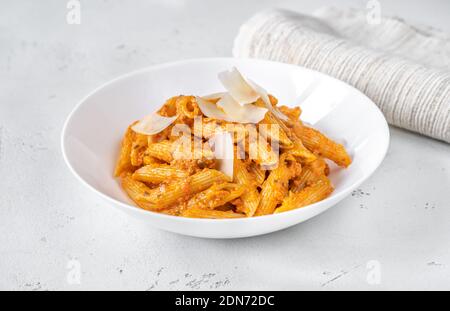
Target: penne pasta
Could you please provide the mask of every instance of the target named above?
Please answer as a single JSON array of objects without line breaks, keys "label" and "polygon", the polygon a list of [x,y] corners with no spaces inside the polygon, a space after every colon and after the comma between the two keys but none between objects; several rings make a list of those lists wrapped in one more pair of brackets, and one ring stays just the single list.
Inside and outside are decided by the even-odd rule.
[{"label": "penne pasta", "polygon": [[292,186],[290,190],[295,193],[300,191],[307,186],[312,184],[322,178],[328,175],[329,170],[327,165],[323,158],[318,157],[316,160],[308,164],[303,167],[300,173],[293,181]]},{"label": "penne pasta", "polygon": [[287,151],[289,153],[296,157],[300,158],[305,163],[309,163],[314,161],[318,158],[315,155],[304,146],[301,140],[296,137],[295,136],[293,144],[293,148]]},{"label": "penne pasta", "polygon": [[285,145],[287,144],[281,144],[281,148],[288,149],[290,153],[297,157],[302,158],[306,162],[310,162],[315,160],[316,156],[309,150],[305,147],[300,139],[296,134],[290,127],[291,123],[287,124],[281,120],[272,113],[268,112],[265,117],[265,121],[266,119],[269,123],[278,125],[282,134],[289,138],[291,144]]},{"label": "penne pasta", "polygon": [[246,147],[248,146],[248,152],[250,159],[253,159],[257,164],[261,165],[266,168],[272,168],[276,166],[278,162],[278,155],[272,149],[270,144],[263,139],[259,139],[255,140],[248,141],[248,145],[246,143]]},{"label": "penne pasta", "polygon": [[121,147],[118,160],[115,168],[114,175],[117,177],[121,175],[123,173],[128,171],[132,169],[131,157],[130,157],[133,140],[134,133],[131,129],[131,125],[127,130],[121,143]]},{"label": "penne pasta", "polygon": [[200,207],[206,209],[214,209],[224,205],[229,202],[241,196],[245,190],[244,186],[233,183],[224,182],[226,183],[214,184],[209,188],[203,191],[198,193],[188,201],[186,209],[189,209],[195,207]]},{"label": "penne pasta", "polygon": [[169,98],[158,111],[159,114],[163,116],[170,117],[175,116],[177,113],[177,108],[176,103],[178,99],[181,96],[174,96],[170,98]]},{"label": "penne pasta", "polygon": [[162,161],[157,159],[151,156],[147,155],[144,152],[143,161],[143,165],[160,164],[164,161]]},{"label": "penne pasta", "polygon": [[296,193],[300,191],[307,186],[318,179],[319,178],[310,167],[306,166],[307,167],[304,167],[300,175],[295,179],[294,178],[291,188],[289,189],[295,193]]},{"label": "penne pasta", "polygon": [[288,192],[288,188],[290,176],[289,167],[295,160],[293,156],[289,154],[283,154],[280,159],[280,161],[277,168],[272,170],[269,175],[266,181],[263,183],[261,191],[261,197],[259,205],[255,213],[256,216],[271,214],[273,213],[277,205],[282,202],[283,199]]},{"label": "penne pasta", "polygon": [[309,127],[302,125],[299,123],[295,125],[294,130],[296,134],[302,141],[307,148],[312,151],[331,160],[340,166],[344,167],[348,167],[351,163],[351,159],[342,145],[335,142],[330,139],[318,131]]},{"label": "penne pasta", "polygon": [[245,215],[238,213],[237,213],[230,211],[222,211],[218,210],[206,209],[195,206],[182,212],[181,216],[192,218],[200,218],[219,219],[234,218],[238,218],[245,217]]},{"label": "penne pasta", "polygon": [[253,162],[248,165],[248,168],[251,173],[252,173],[258,186],[262,184],[264,181],[266,177],[266,173],[267,171],[259,165]]},{"label": "penne pasta", "polygon": [[276,209],[274,213],[278,213],[287,211],[299,208],[315,203],[324,199],[334,190],[331,184],[328,179],[325,177],[320,179],[312,185],[305,188],[298,193],[290,192],[288,196],[284,199],[282,205]]},{"label": "penne pasta", "polygon": [[140,207],[147,210],[153,211],[158,210],[157,206],[149,199],[149,194],[152,190],[148,186],[141,182],[137,181],[132,178],[131,174],[127,174],[122,177],[122,187],[131,199]]},{"label": "penne pasta", "polygon": [[228,177],[219,171],[212,169],[205,169],[189,177],[182,181],[172,180],[146,192],[146,200],[150,202],[156,206],[156,209],[162,209],[167,208],[176,203],[187,199],[195,194],[208,188],[215,183],[230,181]]},{"label": "penne pasta", "polygon": [[273,119],[273,115],[271,113],[267,113],[265,117],[259,124],[258,128],[259,132],[269,138],[273,141],[279,141],[280,147],[285,149],[289,149],[293,147],[293,143],[287,134],[285,130],[284,130],[279,126],[278,122]]},{"label": "penne pasta", "polygon": [[166,182],[169,180],[182,178],[186,178],[190,175],[187,171],[165,164],[152,164],[141,167],[132,174],[133,179],[144,182],[149,183],[161,183]]},{"label": "penne pasta", "polygon": [[282,106],[278,107],[278,109],[291,120],[296,122],[297,121],[299,120],[301,114],[301,110],[300,107],[290,108],[285,106]]},{"label": "penne pasta", "polygon": [[177,115],[191,119],[193,119],[201,113],[197,104],[194,100],[194,96],[179,96],[176,100],[175,104],[177,113]]},{"label": "penne pasta", "polygon": [[163,140],[163,141],[152,144],[148,146],[144,154],[144,156],[150,156],[155,158],[166,162],[170,162],[173,160],[172,151],[173,147],[172,142],[171,142],[167,140]]},{"label": "penne pasta", "polygon": [[[290,130],[288,126],[281,120],[275,116],[271,111],[267,112],[262,122],[265,122],[269,124],[276,124],[280,127],[280,132],[284,132],[287,137],[290,138]],[[265,107],[265,104],[262,99],[258,99],[255,104],[256,105],[260,107]],[[271,99],[272,105],[275,101]],[[273,97],[268,96],[272,99]]]},{"label": "penne pasta", "polygon": [[134,137],[131,148],[130,156],[131,164],[134,166],[141,166],[143,163],[144,154],[146,150],[148,144],[148,140],[147,135],[140,134],[138,133],[134,133]]},{"label": "penne pasta", "polygon": [[254,215],[259,204],[260,200],[260,195],[257,189],[257,184],[256,180],[252,174],[248,171],[246,166],[242,160],[236,159],[234,161],[234,181],[239,184],[246,188],[246,192],[241,195],[242,203],[239,207],[238,211],[243,212],[248,218]]},{"label": "penne pasta", "polygon": [[181,216],[182,213],[185,207],[185,204],[181,204],[177,205],[173,205],[173,206],[157,211],[163,214],[174,216]]},{"label": "penne pasta", "polygon": [[316,160],[310,163],[309,164],[309,165],[316,174],[320,176],[321,175],[323,175],[328,176],[329,172],[329,168],[328,165],[324,159],[325,158],[323,158],[319,156]]}]

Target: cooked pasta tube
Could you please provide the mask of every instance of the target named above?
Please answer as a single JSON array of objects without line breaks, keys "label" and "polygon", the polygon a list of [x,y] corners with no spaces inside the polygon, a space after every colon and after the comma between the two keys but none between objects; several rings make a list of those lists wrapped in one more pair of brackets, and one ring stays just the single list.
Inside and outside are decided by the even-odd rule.
[{"label": "cooked pasta tube", "polygon": [[127,174],[122,177],[122,187],[131,199],[140,207],[147,210],[153,211],[158,210],[157,206],[149,199],[149,194],[153,190],[143,183],[132,178],[131,174]]},{"label": "cooked pasta tube", "polygon": [[295,193],[300,191],[307,186],[312,184],[327,175],[329,171],[328,166],[322,157],[318,157],[316,160],[304,166],[303,167],[301,172],[293,181],[292,186],[290,190]]},{"label": "cooked pasta tube", "polygon": [[291,120],[294,121],[298,121],[300,117],[302,111],[301,111],[300,107],[291,108],[286,106],[279,106],[278,109]]},{"label": "cooked pasta tube", "polygon": [[260,133],[271,140],[278,141],[280,145],[280,147],[285,149],[289,149],[293,147],[293,143],[285,131],[279,125],[276,121],[272,120],[272,113],[266,113],[265,117],[259,124],[258,129]]},{"label": "cooked pasta tube", "polygon": [[328,176],[329,172],[329,168],[328,165],[324,159],[324,158],[319,156],[316,160],[310,163],[309,164],[316,174]]},{"label": "cooked pasta tube", "polygon": [[182,211],[184,210],[185,204],[177,204],[179,205],[174,205],[167,208],[163,209],[159,211],[158,212],[169,215],[174,216],[181,216]]},{"label": "cooked pasta tube", "polygon": [[332,186],[328,179],[325,177],[320,179],[312,185],[305,188],[298,193],[290,192],[288,196],[284,199],[282,205],[276,209],[274,213],[278,213],[287,211],[303,207],[325,199],[333,190]]},{"label": "cooked pasta tube", "polygon": [[314,172],[311,167],[307,166],[305,166],[299,176],[293,180],[293,183],[290,189],[292,192],[296,193],[300,191],[307,186],[318,179],[319,177]]},{"label": "cooked pasta tube", "polygon": [[177,115],[186,117],[190,119],[194,119],[195,117],[200,115],[200,110],[197,104],[194,100],[194,96],[179,96],[176,101],[175,104],[177,111]]},{"label": "cooked pasta tube", "polygon": [[189,209],[195,207],[199,207],[208,209],[214,209],[223,205],[241,196],[245,190],[246,190],[244,186],[235,183],[231,183],[225,182],[226,183],[214,184],[209,188],[203,191],[198,193],[188,201],[186,209]]},{"label": "cooked pasta tube", "polygon": [[162,160],[166,162],[171,162],[173,159],[172,153],[173,151],[173,143],[167,140],[165,140],[152,144],[150,144],[147,148],[144,154],[144,156],[151,156],[158,159]]},{"label": "cooked pasta tube", "polygon": [[263,139],[258,139],[256,140],[252,139],[244,146],[249,149],[246,150],[248,154],[250,159],[254,161],[258,164],[263,166],[267,168],[271,168],[277,165],[278,161],[278,154],[273,151],[270,144]]},{"label": "cooked pasta tube", "polygon": [[[271,112],[270,111],[266,113],[264,120],[269,123],[272,124],[278,124],[281,130],[285,132],[288,137],[290,135],[289,131],[290,131],[288,126],[281,120],[277,117]],[[260,107],[265,107],[265,105],[262,99],[260,98],[256,101],[255,105],[256,105]],[[274,101],[271,99],[272,104],[274,104]]]},{"label": "cooked pasta tube", "polygon": [[159,183],[166,182],[173,179],[182,178],[186,178],[190,175],[187,171],[165,164],[152,164],[141,167],[133,173],[133,178],[136,180],[149,183]]},{"label": "cooked pasta tube", "polygon": [[289,179],[291,175],[289,169],[290,165],[295,162],[295,158],[289,154],[283,154],[281,157],[277,168],[273,169],[264,183],[263,183],[260,195],[261,195],[260,202],[255,214],[256,216],[263,215],[272,214],[278,204],[281,203],[288,191]]},{"label": "cooked pasta tube", "polygon": [[174,96],[170,98],[169,98],[158,111],[159,114],[163,116],[170,117],[175,116],[177,113],[177,108],[176,103],[179,97],[182,97],[180,96]]},{"label": "cooked pasta tube", "polygon": [[344,167],[348,167],[352,161],[350,157],[343,146],[333,141],[318,131],[312,128],[297,123],[294,127],[294,131],[308,149],[331,160],[340,166]]},{"label": "cooked pasta tube", "polygon": [[134,133],[134,138],[132,143],[130,157],[132,166],[141,166],[143,163],[144,154],[146,150],[148,143],[148,136],[137,133]]},{"label": "cooked pasta tube", "polygon": [[122,140],[120,149],[119,156],[115,169],[114,174],[116,177],[121,175],[123,173],[128,171],[133,168],[132,167],[131,159],[130,157],[133,140],[133,137],[134,133],[131,128],[132,125],[130,125],[127,130]]},{"label": "cooked pasta tube", "polygon": [[143,163],[142,163],[143,165],[160,164],[162,163],[162,160],[157,159],[151,156],[147,155],[144,153],[143,159]]},{"label": "cooked pasta tube", "polygon": [[317,157],[309,150],[304,146],[301,140],[294,136],[293,143],[293,148],[292,148],[286,151],[288,152],[296,157],[300,158],[304,161],[302,162],[308,163],[314,161]]},{"label": "cooked pasta tube", "polygon": [[229,177],[219,171],[212,169],[205,169],[189,177],[182,181],[176,180],[169,181],[167,184],[162,184],[158,187],[150,190],[146,195],[146,199],[156,205],[156,209],[163,209],[171,206],[181,200],[189,198],[195,194],[208,188],[215,183],[230,181]]},{"label": "cooked pasta tube", "polygon": [[249,171],[252,173],[258,186],[262,184],[264,181],[266,177],[266,170],[259,165],[252,161],[248,166]]},{"label": "cooked pasta tube", "polygon": [[[260,123],[263,124],[273,124],[278,126],[279,128],[279,135],[278,139],[283,148],[292,148],[292,142],[290,137],[290,130],[285,123],[278,118],[271,112],[267,112],[264,118]],[[265,107],[265,105],[262,99],[260,97],[255,104],[256,105],[260,107]],[[271,97],[271,102],[276,105],[276,98],[274,101],[274,97]]]},{"label": "cooked pasta tube", "polygon": [[192,208],[184,210],[181,214],[181,216],[193,218],[200,218],[219,219],[234,218],[238,218],[245,217],[245,215],[243,214],[237,213],[230,211],[223,211],[210,209],[206,209],[198,207],[192,207]]},{"label": "cooked pasta tube", "polygon": [[[309,150],[304,146],[302,142],[296,134],[290,127],[292,122],[285,122],[281,120],[271,112],[268,112],[265,117],[265,121],[266,120],[272,124],[276,124],[280,127],[280,132],[285,134],[291,142],[287,147],[282,144],[281,147],[290,151],[294,156],[302,158],[306,162],[310,162],[315,160],[316,156]],[[259,105],[263,105],[263,103],[259,103]]]},{"label": "cooked pasta tube", "polygon": [[236,159],[234,161],[234,181],[239,184],[245,186],[246,190],[242,195],[242,204],[238,207],[243,209],[238,211],[245,213],[248,218],[254,215],[259,204],[260,200],[260,195],[257,189],[257,183],[254,176],[247,170],[246,166],[242,160]]}]

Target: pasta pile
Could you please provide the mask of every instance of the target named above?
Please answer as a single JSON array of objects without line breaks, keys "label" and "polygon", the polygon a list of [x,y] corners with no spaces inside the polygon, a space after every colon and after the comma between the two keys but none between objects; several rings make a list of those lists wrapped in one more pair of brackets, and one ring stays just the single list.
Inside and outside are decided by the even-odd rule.
[{"label": "pasta pile", "polygon": [[[168,99],[158,112],[162,120],[149,123],[150,128],[159,122],[166,123],[163,130],[155,134],[146,134],[138,129],[145,127],[135,122],[129,126],[122,141],[119,158],[115,170],[115,176],[120,177],[123,189],[138,206],[146,210],[177,216],[201,218],[234,218],[266,215],[288,211],[306,206],[325,199],[334,189],[328,178],[329,169],[325,159],[329,159],[344,168],[351,164],[351,159],[342,145],[331,140],[318,131],[302,123],[299,119],[301,112],[300,107],[292,108],[277,105],[277,99],[269,94],[271,107],[262,115],[263,119],[253,126],[260,135],[263,130],[262,124],[278,128],[277,135],[273,135],[265,128],[263,133],[268,138],[266,143],[258,143],[248,138],[251,128],[239,123],[208,117],[199,106],[199,97],[179,95]],[[214,157],[214,152],[207,141],[216,131],[227,132],[227,125],[236,125],[235,130],[232,134],[233,160],[232,164],[233,174],[229,176],[218,168],[218,159]],[[174,135],[173,128],[180,125],[190,130],[189,139],[199,142],[190,150],[198,156],[184,159],[176,156],[178,135]],[[266,107],[261,96],[251,104],[257,107]],[[217,103],[218,98],[202,98],[212,104]],[[201,121],[201,130],[194,128],[195,119]],[[279,145],[276,152],[271,146],[272,141]],[[257,151],[255,158],[248,157],[252,150]],[[284,120],[279,115],[287,116]]]}]

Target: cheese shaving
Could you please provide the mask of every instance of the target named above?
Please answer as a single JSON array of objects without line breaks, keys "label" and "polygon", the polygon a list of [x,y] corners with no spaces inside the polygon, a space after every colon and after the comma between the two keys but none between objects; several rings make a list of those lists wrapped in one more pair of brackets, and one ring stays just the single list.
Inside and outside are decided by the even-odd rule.
[{"label": "cheese shaving", "polygon": [[196,101],[199,107],[203,114],[209,118],[211,118],[221,120],[229,121],[229,119],[223,110],[220,109],[216,104],[205,99],[201,97],[196,97]]},{"label": "cheese shaving", "polygon": [[216,159],[217,165],[217,169],[226,175],[233,179],[234,169],[234,146],[233,139],[231,134],[227,132],[217,132],[214,136],[210,138],[208,142],[213,150]]},{"label": "cheese shaving", "polygon": [[156,113],[156,112],[146,116],[131,127],[134,132],[146,135],[154,135],[161,132],[169,126],[176,120],[178,116],[166,117],[160,115]]},{"label": "cheese shaving", "polygon": [[260,96],[249,84],[237,69],[234,67],[229,71],[225,71],[218,74],[218,77],[221,82],[230,95],[241,105],[252,103],[254,103]]},{"label": "cheese shaving", "polygon": [[255,124],[261,121],[264,117],[268,110],[268,109],[250,104],[241,105],[235,101],[233,97],[232,98],[230,94],[226,94],[217,102],[217,106],[224,111],[228,118],[238,123],[253,123]]},{"label": "cheese shaving", "polygon": [[288,117],[285,115],[275,107],[272,106],[270,99],[266,90],[254,82],[250,80],[248,82],[251,86],[259,95],[263,101],[267,109],[278,118],[282,120],[287,121]]}]

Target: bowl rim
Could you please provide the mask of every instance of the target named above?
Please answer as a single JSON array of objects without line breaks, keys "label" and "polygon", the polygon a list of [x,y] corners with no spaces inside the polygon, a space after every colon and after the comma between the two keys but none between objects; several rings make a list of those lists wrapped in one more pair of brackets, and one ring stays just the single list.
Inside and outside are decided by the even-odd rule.
[{"label": "bowl rim", "polygon": [[[301,214],[306,210],[310,210],[317,207],[333,197],[338,203],[354,189],[364,182],[377,170],[387,153],[390,143],[390,133],[388,124],[383,114],[377,105],[368,97],[363,93],[351,85],[345,82],[321,72],[297,65],[261,59],[226,57],[208,57],[204,58],[191,58],[151,65],[123,74],[104,83],[94,89],[77,102],[66,118],[61,131],[61,148],[64,161],[71,172],[80,183],[110,203],[114,204],[131,211],[153,216],[158,218],[183,222],[189,222],[193,223],[198,221],[211,223],[248,222],[263,221],[269,218],[280,218],[289,217],[289,215]],[[67,130],[77,110],[91,97],[101,90],[116,82],[123,80],[135,75],[149,71],[163,69],[169,67],[174,67],[185,64],[203,62],[222,62],[224,61],[228,62],[241,61],[253,63],[268,63],[281,66],[293,67],[299,67],[303,70],[311,72],[346,85],[366,98],[373,107],[375,112],[380,118],[386,142],[380,156],[371,170],[363,177],[356,180],[339,193],[330,196],[321,201],[303,207],[280,213],[250,217],[223,219],[193,218],[170,215],[144,209],[115,199],[97,189],[81,177],[72,165],[66,151],[66,142]],[[111,178],[116,178],[112,174]]]}]

